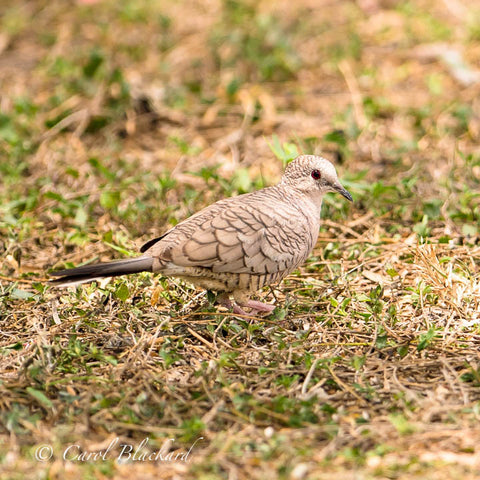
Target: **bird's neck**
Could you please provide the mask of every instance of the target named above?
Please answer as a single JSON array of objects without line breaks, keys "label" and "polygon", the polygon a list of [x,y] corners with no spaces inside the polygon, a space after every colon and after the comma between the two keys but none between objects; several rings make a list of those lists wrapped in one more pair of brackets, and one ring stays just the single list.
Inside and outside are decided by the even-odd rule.
[{"label": "bird's neck", "polygon": [[323,195],[320,191],[316,192],[305,192],[289,185],[282,185],[286,193],[288,198],[292,201],[293,204],[303,203],[310,207],[307,211],[314,212],[315,217],[319,219],[322,205]]}]

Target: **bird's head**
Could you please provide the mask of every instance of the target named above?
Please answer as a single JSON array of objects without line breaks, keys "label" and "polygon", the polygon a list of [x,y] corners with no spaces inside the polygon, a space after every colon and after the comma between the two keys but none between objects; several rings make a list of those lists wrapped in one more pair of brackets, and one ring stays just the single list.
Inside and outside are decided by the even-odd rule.
[{"label": "bird's head", "polygon": [[353,201],[351,194],[339,182],[335,168],[332,163],[320,156],[308,155],[301,155],[288,164],[281,181],[281,184],[287,185],[315,199],[321,199],[325,193],[331,192],[335,192],[339,193],[349,201]]}]

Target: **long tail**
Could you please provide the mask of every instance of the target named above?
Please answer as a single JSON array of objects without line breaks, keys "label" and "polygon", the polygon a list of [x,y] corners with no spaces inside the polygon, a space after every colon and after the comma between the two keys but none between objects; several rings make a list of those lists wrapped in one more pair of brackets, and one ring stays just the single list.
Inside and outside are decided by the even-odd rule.
[{"label": "long tail", "polygon": [[124,275],[146,271],[152,272],[153,257],[142,256],[134,258],[83,266],[75,268],[50,272],[50,275],[60,277],[51,281],[51,283],[61,286],[89,282],[99,278]]}]

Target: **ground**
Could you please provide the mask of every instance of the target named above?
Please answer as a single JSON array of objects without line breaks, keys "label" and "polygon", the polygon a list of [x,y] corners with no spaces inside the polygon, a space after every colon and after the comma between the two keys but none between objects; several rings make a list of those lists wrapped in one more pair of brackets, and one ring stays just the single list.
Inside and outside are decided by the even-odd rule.
[{"label": "ground", "polygon": [[[0,322],[0,477],[7,479],[122,478],[203,479],[472,479],[480,477],[480,228],[480,2],[459,0],[256,1],[225,0],[19,1],[2,4],[0,36]],[[355,198],[352,205],[336,194],[325,199],[319,240],[309,261],[280,285],[259,292],[258,298],[278,305],[272,316],[241,318],[213,305],[214,297],[181,281],[143,274],[62,290],[48,286],[48,270],[135,255],[142,244],[216,199],[254,190],[278,181],[285,163],[299,152],[321,154],[333,161],[343,182]]]}]

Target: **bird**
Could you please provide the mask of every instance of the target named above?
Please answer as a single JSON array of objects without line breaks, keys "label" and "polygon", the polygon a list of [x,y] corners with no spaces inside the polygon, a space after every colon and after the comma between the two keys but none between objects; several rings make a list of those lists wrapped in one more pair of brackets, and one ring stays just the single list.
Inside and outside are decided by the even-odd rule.
[{"label": "bird", "polygon": [[334,165],[324,157],[313,155],[301,155],[288,163],[278,184],[252,192],[219,200],[182,221],[162,235],[147,242],[140,249],[141,256],[109,262],[85,265],[70,269],[51,271],[50,275],[58,277],[50,282],[60,286],[84,283],[106,277],[111,277],[147,271],[180,278],[197,286],[217,293],[216,302],[237,314],[246,315],[244,308],[249,308],[252,315],[262,312],[270,313],[275,309],[274,305],[251,299],[253,294],[265,286],[277,283],[306,261],[315,246],[319,233],[322,199],[327,192],[337,192],[351,202],[353,197],[340,183]]}]

